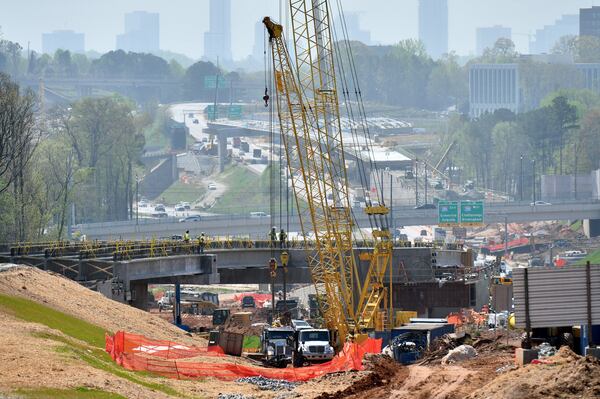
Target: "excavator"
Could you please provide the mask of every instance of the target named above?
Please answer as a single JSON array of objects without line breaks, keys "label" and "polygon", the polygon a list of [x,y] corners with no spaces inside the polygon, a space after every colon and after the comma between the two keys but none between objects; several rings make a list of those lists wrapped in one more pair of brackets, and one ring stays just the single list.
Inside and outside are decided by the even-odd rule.
[{"label": "excavator", "polygon": [[[391,291],[384,283],[384,278],[391,270],[393,244],[387,221],[389,210],[382,198],[368,198],[365,210],[370,219],[373,249],[359,254],[356,248],[356,236],[363,233],[355,223],[347,174],[346,155],[357,148],[346,145],[340,122],[340,95],[336,72],[337,51],[334,44],[329,2],[325,0],[289,0],[293,51],[288,48],[283,26],[266,16],[263,22],[268,33],[274,97],[283,147],[299,215],[302,238],[312,236],[316,254],[309,259],[309,266],[325,326],[336,335],[337,344],[350,340],[361,342],[368,330],[390,328],[392,314]],[[368,262],[368,268],[359,268],[360,261]],[[365,120],[356,124],[368,130]],[[343,95],[349,94],[349,88],[343,87]]]}]

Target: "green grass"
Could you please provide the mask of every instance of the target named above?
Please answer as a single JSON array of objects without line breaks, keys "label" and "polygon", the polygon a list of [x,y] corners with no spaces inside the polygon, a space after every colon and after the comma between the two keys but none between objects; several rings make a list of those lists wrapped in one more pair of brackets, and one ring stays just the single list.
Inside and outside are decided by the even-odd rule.
[{"label": "green grass", "polygon": [[66,335],[85,342],[94,347],[105,348],[105,330],[99,327],[61,312],[27,299],[9,296],[0,294],[0,310],[4,310],[14,316],[26,321],[42,324],[54,329],[62,332]]},{"label": "green grass", "polygon": [[[210,211],[215,213],[236,214],[245,214],[251,212],[264,212],[268,214],[272,213],[270,206],[270,169],[268,168],[260,175],[256,174],[244,167],[236,165],[228,168],[218,179],[228,187],[222,197]],[[274,196],[274,214],[279,215],[279,172],[277,169],[273,184]],[[290,207],[295,207],[295,202],[292,190],[290,187],[289,202]],[[286,203],[285,190],[283,190],[281,204],[285,208]]]},{"label": "green grass", "polygon": [[164,201],[165,205],[174,205],[180,202],[188,202],[192,203],[199,199],[199,198],[203,196],[207,189],[206,188],[190,184],[186,184],[179,181],[177,181],[172,185],[159,196],[160,201]]},{"label": "green grass", "polygon": [[579,221],[574,222],[570,227],[572,231],[579,231],[581,229],[582,225],[582,221],[581,220],[577,220]]},{"label": "green grass", "polygon": [[585,258],[581,260],[576,263],[578,265],[585,265],[588,260],[591,264],[596,265],[600,264],[600,249],[591,253]]},{"label": "green grass", "polygon": [[[162,378],[148,373],[127,371],[115,363],[105,351],[105,330],[100,327],[27,299],[8,296],[0,294],[0,310],[26,321],[45,325],[66,335],[66,337],[55,334],[43,332],[34,334],[37,338],[49,339],[61,344],[56,350],[71,359],[82,361],[95,368],[125,379],[139,385],[173,396],[183,396],[168,385],[146,381],[140,377]],[[72,396],[76,397],[112,398],[111,396]],[[49,396],[32,396],[36,398]],[[96,394],[93,392],[88,395]],[[30,391],[34,393],[39,391]]]},{"label": "green grass", "polygon": [[72,389],[57,389],[47,388],[31,390],[20,390],[16,391],[17,398],[34,399],[51,399],[55,398],[72,399],[125,399],[125,397],[114,393],[82,387]]}]

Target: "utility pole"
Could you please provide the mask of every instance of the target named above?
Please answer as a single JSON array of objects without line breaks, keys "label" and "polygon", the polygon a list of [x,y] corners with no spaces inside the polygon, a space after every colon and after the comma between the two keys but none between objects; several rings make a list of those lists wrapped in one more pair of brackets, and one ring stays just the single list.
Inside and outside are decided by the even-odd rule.
[{"label": "utility pole", "polygon": [[393,231],[394,228],[393,207],[393,177],[391,171],[390,172],[390,202],[389,206],[390,210],[390,226]]},{"label": "utility pole", "polygon": [[137,174],[136,176],[136,189],[135,193],[136,205],[136,228],[139,224],[139,179]]},{"label": "utility pole", "polygon": [[425,204],[428,204],[428,183],[427,168],[427,164],[425,161],[424,165],[425,179],[425,186],[424,190],[425,200]]},{"label": "utility pole", "polygon": [[533,199],[533,203],[535,207],[536,197],[536,161],[534,158],[532,161],[532,168],[533,180],[532,185],[533,195],[532,193]]},{"label": "utility pole", "polygon": [[505,260],[508,256],[508,227],[507,216],[505,216],[504,219],[504,254]]},{"label": "utility pole", "polygon": [[417,206],[419,205],[418,200],[418,159],[415,159],[415,200],[415,206]]},{"label": "utility pole", "polygon": [[523,201],[523,163],[524,157],[522,154],[520,157],[520,180],[519,185],[520,201]]}]

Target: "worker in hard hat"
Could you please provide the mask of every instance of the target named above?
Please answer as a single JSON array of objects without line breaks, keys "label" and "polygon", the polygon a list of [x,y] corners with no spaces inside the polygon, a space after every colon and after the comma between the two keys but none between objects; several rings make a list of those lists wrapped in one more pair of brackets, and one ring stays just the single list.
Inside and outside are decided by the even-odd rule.
[{"label": "worker in hard hat", "polygon": [[190,242],[190,235],[189,230],[186,230],[185,235],[184,233],[183,239],[186,244]]},{"label": "worker in hard hat", "polygon": [[205,234],[203,231],[198,238],[198,243],[199,253],[203,254],[204,253],[204,249],[206,245],[206,239]]},{"label": "worker in hard hat", "polygon": [[280,231],[279,236],[280,248],[282,248],[286,247],[286,243],[287,235],[284,230],[283,227]]},{"label": "worker in hard hat", "polygon": [[269,234],[271,246],[272,248],[276,247],[277,235],[276,227],[272,227],[272,228]]}]

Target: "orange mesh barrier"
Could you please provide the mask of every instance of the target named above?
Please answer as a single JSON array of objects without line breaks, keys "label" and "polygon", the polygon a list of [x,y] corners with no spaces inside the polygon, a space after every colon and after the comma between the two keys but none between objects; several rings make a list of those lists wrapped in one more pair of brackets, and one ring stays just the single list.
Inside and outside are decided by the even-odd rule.
[{"label": "orange mesh barrier", "polygon": [[382,339],[369,339],[360,345],[355,343],[346,343],[342,351],[333,360],[322,364],[299,368],[274,369],[222,362],[218,363],[185,361],[185,359],[196,358],[200,356],[216,356],[225,357],[221,349],[205,348],[182,345],[168,341],[151,340],[145,337],[120,331],[113,336],[106,334],[106,350],[115,362],[128,370],[137,371],[146,371],[166,377],[181,379],[191,379],[213,377],[223,380],[235,380],[242,377],[259,376],[274,379],[281,379],[289,381],[306,381],[330,373],[363,369],[362,360],[366,353],[380,353]]},{"label": "orange mesh barrier", "polygon": [[270,294],[245,293],[241,293],[243,294],[238,294],[234,295],[234,301],[238,301],[241,302],[244,296],[249,296],[253,297],[257,306],[258,307],[262,308],[265,301],[269,301],[272,299],[272,295]]}]

